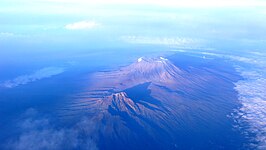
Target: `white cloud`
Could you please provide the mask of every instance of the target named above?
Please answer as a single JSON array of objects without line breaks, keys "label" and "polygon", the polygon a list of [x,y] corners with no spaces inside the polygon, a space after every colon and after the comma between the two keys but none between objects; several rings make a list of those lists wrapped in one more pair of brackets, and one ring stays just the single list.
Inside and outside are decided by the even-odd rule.
[{"label": "white cloud", "polygon": [[48,149],[53,150],[66,149],[97,150],[98,148],[94,140],[96,136],[97,127],[94,122],[88,119],[89,118],[84,118],[77,123],[76,126],[69,128],[56,128],[49,118],[40,116],[37,111],[33,109],[29,109],[26,113],[21,116],[26,119],[17,122],[17,130],[21,133],[19,133],[17,138],[13,138],[8,141],[6,145],[6,149],[26,150],[35,150]]},{"label": "white cloud", "polygon": [[171,46],[192,47],[196,47],[202,44],[203,40],[197,39],[188,38],[178,37],[157,37],[139,36],[122,36],[121,39],[126,42],[130,43],[139,44],[144,44],[161,45]]},{"label": "white cloud", "polygon": [[[262,75],[257,72],[251,71],[253,72],[243,72],[242,75],[245,79],[240,81],[236,83],[236,85],[235,89],[238,91],[239,95],[239,99],[242,105],[239,109],[239,110],[236,111],[237,113],[235,117],[236,121],[240,124],[240,127],[244,128],[248,131],[244,134],[248,135],[252,134],[256,136],[256,137],[253,142],[258,143],[258,144],[253,145],[257,149],[265,149],[266,147],[266,115],[265,111],[266,105],[266,95],[265,93],[266,89],[265,84],[266,86],[266,79]],[[246,126],[247,123],[250,126]]]},{"label": "white cloud", "polygon": [[96,27],[100,25],[100,24],[94,21],[79,21],[81,22],[70,23],[72,24],[67,24],[65,27],[65,29],[72,30],[78,30],[91,29]]},{"label": "white cloud", "polygon": [[30,36],[26,34],[22,34],[9,32],[0,32],[0,39],[4,39],[19,38],[29,38]]},{"label": "white cloud", "polygon": [[6,32],[0,32],[0,37],[9,37],[14,36],[14,33]]},{"label": "white cloud", "polygon": [[[250,145],[251,149],[266,150],[266,115],[265,111],[266,107],[266,74],[265,67],[266,69],[265,53],[258,52],[252,53],[245,57],[243,52],[242,55],[244,56],[240,56],[225,54],[214,53],[208,52],[193,52],[195,53],[204,55],[212,57],[217,57],[230,60],[237,64],[239,66],[235,69],[242,74],[243,80],[238,81],[235,85],[235,89],[238,93],[239,101],[242,105],[234,111],[236,112],[232,113],[232,115],[236,124],[235,127],[241,130],[247,138],[251,138]],[[247,63],[251,67],[247,67]]]},{"label": "white cloud", "polygon": [[[237,124],[236,127],[240,129],[248,138],[252,138],[251,145],[251,149],[266,149],[266,115],[265,111],[266,105],[266,72],[264,68],[266,67],[266,62],[264,56],[261,52],[259,55],[249,55],[249,57],[243,57],[230,55],[214,54],[210,53],[209,55],[226,58],[235,61],[239,66],[235,69],[240,72],[243,79],[235,83],[235,89],[238,93],[239,99],[241,106],[237,109],[236,109],[234,114],[232,114]],[[251,68],[246,66],[246,64],[251,65]],[[207,52],[203,54],[208,54]]]},{"label": "white cloud", "polygon": [[263,60],[256,58],[251,57],[239,56],[235,55],[221,54],[217,53],[205,52],[193,52],[195,53],[205,55],[216,57],[219,57],[224,59],[228,59],[232,61],[240,62],[248,64],[250,64],[258,66],[262,66],[266,65],[266,62],[262,59]]},{"label": "white cloud", "polygon": [[33,73],[28,75],[24,75],[17,77],[16,78],[12,80],[8,80],[0,84],[0,86],[7,88],[13,88],[18,86],[23,85],[36,81],[46,78],[48,78],[52,76],[60,74],[66,70],[64,68],[54,67],[48,67],[39,70]]}]

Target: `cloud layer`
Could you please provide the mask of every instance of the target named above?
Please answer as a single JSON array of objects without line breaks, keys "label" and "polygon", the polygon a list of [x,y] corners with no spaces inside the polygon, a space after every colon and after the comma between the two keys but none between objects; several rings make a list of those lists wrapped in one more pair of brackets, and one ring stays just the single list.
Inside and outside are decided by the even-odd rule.
[{"label": "cloud layer", "polygon": [[[238,91],[239,95],[239,99],[242,104],[242,105],[239,110],[236,110],[237,114],[235,117],[236,117],[236,122],[238,122],[242,128],[246,128],[247,132],[245,132],[245,135],[255,135],[254,143],[259,143],[252,145],[257,149],[262,149],[260,150],[266,149],[266,115],[265,111],[266,105],[266,92],[265,94],[266,88],[266,81],[265,74],[263,75],[259,73],[257,72],[259,71],[244,71],[243,70],[242,75],[245,79],[240,81],[236,83],[236,85],[235,89]],[[249,124],[249,126],[245,126],[245,123]]]},{"label": "cloud layer", "polygon": [[245,79],[238,81],[235,85],[235,89],[238,93],[239,100],[241,105],[232,115],[237,125],[235,126],[240,129],[247,138],[251,138],[251,149],[255,149],[264,150],[266,149],[266,115],[265,111],[266,107],[266,73],[265,69],[266,67],[265,54],[263,53],[253,52],[251,56],[251,54],[240,56],[223,54],[219,54],[206,52],[200,52],[200,54],[206,55],[214,57],[218,57],[230,60],[234,62],[236,66],[236,70],[241,73],[241,76]]},{"label": "cloud layer", "polygon": [[180,37],[157,37],[139,36],[124,36],[120,38],[122,39],[122,40],[129,43],[140,44],[144,44],[161,45],[171,46],[186,47],[196,47],[202,44],[203,40],[197,39],[188,38]]},{"label": "cloud layer", "polygon": [[[229,60],[233,62],[237,70],[241,75],[244,79],[235,83],[235,89],[238,93],[238,98],[241,105],[236,111],[230,115],[234,120],[236,124],[235,127],[241,131],[242,131],[244,136],[251,140],[249,145],[251,149],[255,149],[264,150],[266,149],[266,112],[265,114],[266,106],[266,72],[265,67],[266,69],[266,63],[265,58],[266,54],[261,52],[250,52],[247,54],[238,55],[224,54],[208,52],[204,52],[192,51],[192,53],[198,54],[214,58],[216,57]],[[179,52],[184,52],[183,50]]]},{"label": "cloud layer", "polygon": [[8,80],[0,84],[0,86],[7,88],[13,88],[18,86],[23,85],[36,81],[46,78],[48,78],[62,73],[66,70],[64,68],[56,67],[48,67],[39,70],[31,74],[19,76],[14,79],[10,80]]},{"label": "cloud layer", "polygon": [[94,21],[79,21],[81,22],[77,22],[65,25],[65,29],[70,30],[80,30],[91,29],[96,27],[100,25],[100,24]]},{"label": "cloud layer", "polygon": [[98,149],[93,139],[93,135],[95,135],[94,131],[96,126],[93,122],[85,118],[84,118],[73,127],[71,128],[63,128],[57,129],[51,122],[49,118],[42,117],[33,109],[29,109],[22,117],[27,119],[17,122],[18,130],[20,131],[20,135],[14,139],[9,140],[6,146],[7,149],[26,150],[38,150],[45,149],[54,150],[63,149],[68,150],[72,149],[89,150],[96,150]]}]

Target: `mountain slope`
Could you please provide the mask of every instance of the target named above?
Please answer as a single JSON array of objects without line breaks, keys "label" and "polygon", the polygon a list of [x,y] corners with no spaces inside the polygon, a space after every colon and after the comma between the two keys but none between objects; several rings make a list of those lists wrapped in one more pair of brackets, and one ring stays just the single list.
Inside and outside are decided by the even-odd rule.
[{"label": "mountain slope", "polygon": [[214,71],[209,68],[198,69],[193,67],[185,71],[177,67],[170,61],[161,57],[158,58],[140,58],[132,64],[113,71],[105,72],[98,72],[90,76],[90,82],[87,88],[82,92],[73,97],[74,101],[65,109],[73,114],[82,111],[86,113],[99,127],[99,132],[103,144],[101,144],[102,149],[115,149],[120,148],[126,145],[131,145],[123,148],[141,149],[138,147],[143,147],[143,149],[176,149],[176,145],[180,145],[181,139],[189,137],[190,133],[200,136],[198,132],[203,130],[216,132],[216,126],[227,122],[222,121],[218,123],[214,123],[210,126],[209,120],[221,120],[225,119],[229,109],[232,107],[234,91],[225,90],[234,86],[230,83],[219,77],[225,73]]}]

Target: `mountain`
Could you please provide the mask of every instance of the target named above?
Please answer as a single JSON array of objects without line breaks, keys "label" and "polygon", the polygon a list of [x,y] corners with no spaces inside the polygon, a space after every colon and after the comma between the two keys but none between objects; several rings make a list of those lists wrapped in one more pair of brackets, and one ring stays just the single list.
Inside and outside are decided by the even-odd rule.
[{"label": "mountain", "polygon": [[[140,149],[141,146],[144,149],[177,149],[176,145],[182,146],[182,142],[196,137],[189,137],[189,133],[196,132],[192,134],[197,136],[198,129],[201,128],[206,130],[216,130],[215,124],[212,128],[208,120],[225,119],[227,111],[232,108],[229,104],[233,98],[234,91],[224,90],[232,86],[230,82],[223,79],[229,75],[224,72],[218,72],[206,67],[200,69],[191,67],[187,70],[180,69],[169,60],[163,57],[155,58],[145,58],[141,57],[132,64],[113,71],[98,72],[90,76],[88,87],[82,92],[73,97],[74,100],[66,109],[73,113],[80,111],[84,111],[99,127],[100,145],[101,149],[118,149],[125,148]],[[219,108],[224,108],[221,112]],[[218,91],[226,91],[223,93]]]},{"label": "mountain", "polygon": [[[177,85],[184,83],[183,81],[187,79],[183,76],[185,76],[185,72],[181,70],[170,62],[170,61],[162,57],[158,58],[143,58],[141,57],[135,62],[129,66],[123,67],[118,70],[109,72],[102,72],[95,74],[92,78],[91,76],[92,80],[98,81],[90,87],[94,90],[98,88],[101,89],[105,89],[117,91],[121,91],[139,84],[150,82],[157,85],[170,87],[173,88]],[[186,84],[189,82],[187,80]]]},{"label": "mountain", "polygon": [[139,58],[138,61],[127,67],[122,68],[119,72],[120,72],[120,74],[126,76],[123,78],[132,80],[135,82],[154,82],[159,83],[157,82],[164,83],[168,83],[175,82],[176,78],[180,77],[182,73],[182,71],[171,63],[171,62],[164,58],[161,57],[158,59]]}]

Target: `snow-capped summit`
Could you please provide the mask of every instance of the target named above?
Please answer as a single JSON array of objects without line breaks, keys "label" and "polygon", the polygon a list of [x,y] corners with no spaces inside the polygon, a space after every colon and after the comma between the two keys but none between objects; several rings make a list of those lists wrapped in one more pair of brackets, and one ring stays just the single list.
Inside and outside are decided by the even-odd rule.
[{"label": "snow-capped summit", "polygon": [[140,57],[140,59],[139,57],[137,61],[140,62],[141,62],[143,57]]},{"label": "snow-capped summit", "polygon": [[168,59],[161,57],[159,58],[163,60],[168,60]]},{"label": "snow-capped summit", "polygon": [[168,59],[162,57],[156,58],[151,58],[141,57],[137,59],[138,64],[140,62],[161,62],[168,61]]},{"label": "snow-capped summit", "polygon": [[134,63],[126,67],[122,68],[116,73],[119,74],[123,74],[127,79],[136,80],[143,80],[151,82],[166,81],[173,80],[177,77],[179,77],[182,72],[181,70],[169,61],[169,60],[162,57],[156,58],[146,58],[140,57],[142,58],[139,58],[137,63]]},{"label": "snow-capped summit", "polygon": [[94,89],[99,87],[100,88],[106,87],[108,90],[112,89],[116,92],[120,92],[125,89],[141,84],[149,82],[150,83],[162,86],[165,86],[169,88],[175,88],[179,84],[183,84],[184,82],[188,83],[184,78],[185,72],[176,66],[169,60],[165,58],[161,57],[154,58],[140,57],[137,61],[127,66],[123,67],[118,70],[107,72],[103,72],[95,74],[93,78],[98,81],[92,86]]}]

